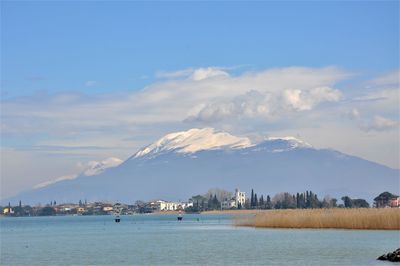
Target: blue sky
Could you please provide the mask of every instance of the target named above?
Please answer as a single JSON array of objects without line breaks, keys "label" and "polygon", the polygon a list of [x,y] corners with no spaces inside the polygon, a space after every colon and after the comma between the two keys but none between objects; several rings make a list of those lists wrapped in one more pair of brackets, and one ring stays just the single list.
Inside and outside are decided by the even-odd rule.
[{"label": "blue sky", "polygon": [[366,73],[383,73],[398,67],[398,13],[399,1],[302,2],[190,2],[117,2],[113,1],[99,2],[28,2],[2,1],[2,82],[3,96],[9,97],[43,91],[81,90],[87,93],[97,93],[106,91],[139,89],[152,82],[157,71],[183,69],[189,67],[218,66],[244,66],[248,69],[262,69],[274,67],[299,66],[318,67],[333,65]]},{"label": "blue sky", "polygon": [[[3,198],[41,183],[73,177],[95,162],[124,160],[141,148],[168,133],[191,128],[213,127],[236,135],[260,139],[267,136],[296,136],[319,148],[331,148],[395,168],[400,168],[399,119],[399,1],[223,1],[219,2],[145,1],[1,1],[1,161],[1,193]],[[107,160],[110,156],[120,159]]]}]

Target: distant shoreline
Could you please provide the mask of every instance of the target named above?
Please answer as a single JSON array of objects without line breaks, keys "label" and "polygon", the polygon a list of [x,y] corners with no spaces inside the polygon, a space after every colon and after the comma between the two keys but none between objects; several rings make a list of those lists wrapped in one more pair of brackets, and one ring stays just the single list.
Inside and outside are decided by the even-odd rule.
[{"label": "distant shoreline", "polygon": [[249,209],[234,209],[232,210],[220,210],[204,211],[200,213],[202,214],[207,215],[211,215],[228,214],[251,214],[264,213],[272,210]]}]

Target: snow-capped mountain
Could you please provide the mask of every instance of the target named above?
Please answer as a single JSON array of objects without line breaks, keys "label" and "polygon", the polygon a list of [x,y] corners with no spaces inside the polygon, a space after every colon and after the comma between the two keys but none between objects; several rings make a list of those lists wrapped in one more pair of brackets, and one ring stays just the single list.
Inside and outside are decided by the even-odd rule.
[{"label": "snow-capped mountain", "polygon": [[248,138],[242,138],[231,135],[225,132],[217,132],[212,128],[205,128],[203,129],[191,129],[187,131],[183,131],[169,134],[163,137],[152,144],[138,151],[133,157],[136,158],[146,156],[156,156],[171,151],[182,153],[193,153],[204,150],[229,149],[237,149],[249,147],[252,145]]},{"label": "snow-capped mountain", "polygon": [[258,143],[252,143],[248,138],[235,136],[209,128],[204,128],[172,133],[165,136],[139,151],[118,166],[105,169],[100,165],[94,165],[90,173],[84,172],[77,177],[60,181],[22,193],[12,198],[3,200],[4,202],[21,200],[26,203],[48,202],[53,199],[59,202],[75,202],[82,198],[90,201],[105,200],[129,202],[159,198],[170,200],[185,200],[194,195],[205,192],[210,188],[217,187],[233,191],[236,187],[248,192],[253,188],[259,193],[273,195],[279,192],[294,192],[311,190],[322,196],[326,194],[337,197],[346,195],[369,199],[386,190],[399,194],[399,170],[391,168],[356,157],[347,155],[334,150],[318,149],[303,141],[292,137],[269,137]]}]

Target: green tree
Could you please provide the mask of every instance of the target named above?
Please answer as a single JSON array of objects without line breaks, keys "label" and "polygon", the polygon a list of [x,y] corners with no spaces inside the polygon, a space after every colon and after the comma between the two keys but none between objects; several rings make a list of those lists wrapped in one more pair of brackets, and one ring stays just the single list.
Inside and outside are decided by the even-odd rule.
[{"label": "green tree", "polygon": [[341,198],[344,203],[344,207],[348,208],[352,208],[352,201],[350,197],[346,196],[345,196]]},{"label": "green tree", "polygon": [[56,214],[56,212],[54,208],[50,207],[43,207],[43,208],[39,210],[38,215],[41,216],[51,216]]},{"label": "green tree", "polygon": [[254,206],[254,193],[253,188],[251,191],[251,195],[250,208],[253,208]]},{"label": "green tree", "polygon": [[368,208],[370,207],[368,202],[364,199],[352,199],[352,207],[355,208]]},{"label": "green tree", "polygon": [[220,207],[220,203],[217,198],[216,194],[214,194],[213,201],[213,207],[214,209],[218,209]]},{"label": "green tree", "polygon": [[192,203],[193,201],[194,207],[193,209],[195,213],[196,212],[203,210],[204,197],[200,195],[196,195],[191,198]]},{"label": "green tree", "polygon": [[212,209],[213,207],[213,199],[211,194],[210,193],[209,198],[207,204],[208,209]]},{"label": "green tree", "polygon": [[298,192],[296,195],[296,208],[301,208],[300,194]]},{"label": "green tree", "polygon": [[267,195],[266,204],[266,209],[272,209],[272,206],[271,199],[269,195]]},{"label": "green tree", "polygon": [[391,199],[395,198],[399,197],[398,196],[391,193],[387,191],[380,194],[376,197],[374,199],[375,206],[378,208],[383,207],[389,206],[390,202]]}]

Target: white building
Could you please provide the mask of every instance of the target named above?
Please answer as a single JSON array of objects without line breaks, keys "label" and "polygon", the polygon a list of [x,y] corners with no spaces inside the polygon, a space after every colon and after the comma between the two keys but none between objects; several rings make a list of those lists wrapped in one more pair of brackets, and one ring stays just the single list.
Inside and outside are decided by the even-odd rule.
[{"label": "white building", "polygon": [[160,200],[158,200],[156,201],[151,203],[151,205],[156,206],[154,207],[160,211],[170,211],[183,210],[189,207],[193,207],[193,203],[177,202],[172,202]]},{"label": "white building", "polygon": [[235,194],[233,198],[228,200],[223,201],[221,204],[221,208],[225,209],[238,208],[240,207],[238,206],[244,206],[246,201],[246,199],[245,192],[241,192],[239,189],[235,189]]},{"label": "white building", "polygon": [[235,199],[229,199],[231,200],[226,200],[221,203],[221,208],[223,209],[227,209],[236,208],[236,203]]},{"label": "white building", "polygon": [[235,204],[237,208],[240,204],[240,206],[244,206],[246,201],[246,199],[245,192],[241,192],[239,189],[235,189]]},{"label": "white building", "polygon": [[108,212],[113,211],[113,207],[111,206],[104,206],[103,209],[104,212]]}]

